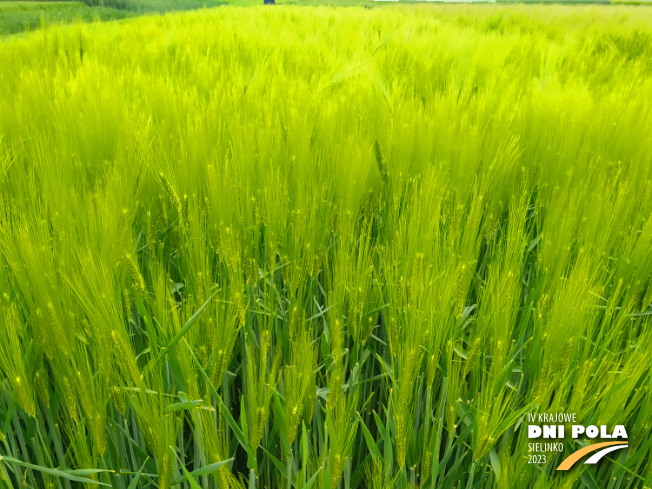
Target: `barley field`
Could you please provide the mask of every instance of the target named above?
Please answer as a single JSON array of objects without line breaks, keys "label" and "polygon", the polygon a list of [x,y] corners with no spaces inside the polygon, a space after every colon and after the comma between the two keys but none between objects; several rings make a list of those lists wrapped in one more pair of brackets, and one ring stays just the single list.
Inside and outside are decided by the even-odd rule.
[{"label": "barley field", "polygon": [[[370,9],[321,7],[225,7],[112,22],[59,26],[0,42],[0,484],[14,488],[236,488],[323,489],[652,488],[652,389],[652,9],[623,6],[397,6]],[[558,473],[557,464],[581,445],[570,439],[542,465],[529,463],[526,413],[575,413],[582,424],[627,426],[629,446],[601,462]]]}]

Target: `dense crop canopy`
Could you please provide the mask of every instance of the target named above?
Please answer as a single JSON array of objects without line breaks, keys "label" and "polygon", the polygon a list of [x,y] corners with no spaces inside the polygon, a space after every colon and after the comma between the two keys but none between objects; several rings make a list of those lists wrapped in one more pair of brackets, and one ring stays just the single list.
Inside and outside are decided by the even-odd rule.
[{"label": "dense crop canopy", "polygon": [[[14,486],[78,488],[97,481],[119,488],[152,487],[381,488],[598,487],[623,488],[652,486],[649,429],[652,291],[652,11],[628,7],[396,7],[375,8],[223,8],[110,23],[59,27],[0,42],[0,444],[2,477]],[[538,468],[528,463],[524,412],[573,412],[586,425],[627,425],[630,446],[607,462],[559,474],[554,469],[573,446]]]}]

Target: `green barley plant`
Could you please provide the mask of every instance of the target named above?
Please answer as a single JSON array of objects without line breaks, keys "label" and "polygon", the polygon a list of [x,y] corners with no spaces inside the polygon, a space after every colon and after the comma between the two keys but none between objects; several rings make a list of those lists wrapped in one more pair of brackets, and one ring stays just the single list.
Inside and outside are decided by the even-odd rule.
[{"label": "green barley plant", "polygon": [[[642,6],[530,6],[394,5],[374,9],[293,6],[224,8],[133,19],[126,22],[61,25],[0,41],[0,486],[69,489],[109,486],[119,489],[151,488],[426,489],[652,487],[650,387],[652,351],[652,136],[652,13]],[[527,413],[575,412],[581,424],[626,425],[629,447],[600,462],[560,473],[554,468],[577,447],[568,442],[543,465],[528,464]]]}]

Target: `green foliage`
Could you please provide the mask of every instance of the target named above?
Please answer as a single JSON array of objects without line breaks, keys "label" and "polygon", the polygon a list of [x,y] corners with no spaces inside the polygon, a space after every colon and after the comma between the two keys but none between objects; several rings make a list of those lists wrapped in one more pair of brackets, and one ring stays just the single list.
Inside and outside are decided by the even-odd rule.
[{"label": "green foliage", "polygon": [[12,34],[27,31],[31,31],[41,27],[74,21],[113,20],[122,19],[128,15],[126,11],[121,11],[111,8],[101,7],[91,8],[80,2],[24,2],[0,2],[0,35]]},{"label": "green foliage", "polygon": [[[138,15],[159,13],[160,14],[170,11],[187,10],[215,7],[230,2],[217,0],[115,0],[49,1],[10,1],[0,0],[0,36],[5,35],[32,31],[36,29],[65,23],[106,21],[119,20]],[[242,4],[242,0],[236,1]]]},{"label": "green foliage", "polygon": [[[635,8],[409,6],[341,9],[260,6],[144,17],[123,23],[65,25],[2,41],[0,60],[0,472],[2,485],[74,489],[104,483],[116,488],[394,488],[585,487],[633,488],[652,485],[650,388],[652,348],[652,163],[650,159],[652,12]],[[599,464],[557,475],[554,468],[574,447],[550,457],[543,467],[528,464],[524,412],[575,412],[582,423],[627,425],[630,447]]]}]

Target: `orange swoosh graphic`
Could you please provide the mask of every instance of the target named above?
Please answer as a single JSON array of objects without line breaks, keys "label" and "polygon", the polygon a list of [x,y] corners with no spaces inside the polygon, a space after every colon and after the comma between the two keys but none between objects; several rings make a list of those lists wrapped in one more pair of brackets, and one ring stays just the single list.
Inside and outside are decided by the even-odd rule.
[{"label": "orange swoosh graphic", "polygon": [[590,445],[579,450],[575,452],[568,457],[558,466],[556,470],[567,470],[571,468],[578,460],[587,454],[594,451],[604,447],[615,445],[627,445],[627,442],[604,442]]}]

